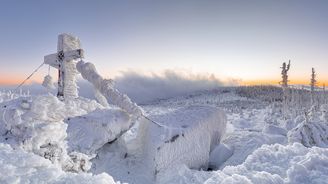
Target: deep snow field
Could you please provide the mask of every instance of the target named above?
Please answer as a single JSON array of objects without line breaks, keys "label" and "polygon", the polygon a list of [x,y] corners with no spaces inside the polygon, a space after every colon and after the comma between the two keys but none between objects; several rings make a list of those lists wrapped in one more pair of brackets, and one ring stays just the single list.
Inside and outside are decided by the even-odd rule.
[{"label": "deep snow field", "polygon": [[[179,116],[180,109],[186,109],[197,114],[197,107],[208,108],[213,107],[220,108],[226,113],[227,123],[225,131],[220,144],[213,149],[209,156],[209,167],[202,169],[192,169],[179,162],[169,164],[168,168],[155,177],[144,164],[145,160],[134,159],[120,151],[116,151],[120,141],[116,141],[116,137],[121,134],[119,128],[130,128],[124,123],[128,120],[127,114],[112,106],[105,107],[93,100],[80,97],[73,100],[61,101],[51,94],[34,96],[27,94],[14,95],[5,91],[0,92],[0,183],[143,183],[204,183],[208,184],[217,183],[322,183],[328,183],[328,107],[321,99],[317,107],[310,107],[303,105],[297,105],[297,101],[302,101],[300,93],[292,94],[292,101],[288,107],[284,108],[279,98],[281,91],[258,87],[253,89],[231,88],[222,88],[215,90],[205,91],[167,99],[153,101],[141,106],[147,115],[158,122],[165,121],[160,115],[173,112]],[[128,147],[132,149],[139,143],[132,141]],[[133,138],[133,130],[137,127],[132,127],[130,131],[132,138],[127,135],[126,139]],[[156,140],[152,140],[151,144],[156,144]],[[205,135],[210,132],[201,132]],[[160,149],[171,149],[168,147]]]}]

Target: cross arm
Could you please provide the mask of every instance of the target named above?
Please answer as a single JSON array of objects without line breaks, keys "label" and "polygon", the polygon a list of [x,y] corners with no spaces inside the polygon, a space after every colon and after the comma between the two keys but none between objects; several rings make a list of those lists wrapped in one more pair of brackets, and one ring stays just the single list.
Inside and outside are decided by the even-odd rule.
[{"label": "cross arm", "polygon": [[49,65],[53,67],[58,69],[59,67],[60,61],[67,61],[82,58],[84,58],[84,51],[81,49],[76,49],[78,50],[73,50],[64,52],[60,52],[55,54],[51,54],[44,57],[44,63]]},{"label": "cross arm", "polygon": [[57,54],[52,54],[44,56],[44,63],[49,65],[55,68],[59,69],[59,63],[57,57],[58,59],[58,54],[56,53]]},{"label": "cross arm", "polygon": [[[58,58],[62,60],[66,61],[82,58],[84,58],[84,53],[83,49],[79,49],[75,50],[72,50],[64,52],[59,52],[58,54]],[[61,57],[63,58],[60,58]]]}]

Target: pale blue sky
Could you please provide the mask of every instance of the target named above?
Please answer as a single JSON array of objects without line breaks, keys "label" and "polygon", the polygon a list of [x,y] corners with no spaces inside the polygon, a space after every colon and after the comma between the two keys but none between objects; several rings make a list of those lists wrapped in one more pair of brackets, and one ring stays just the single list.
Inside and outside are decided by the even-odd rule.
[{"label": "pale blue sky", "polygon": [[[282,62],[292,59],[290,78],[294,81],[308,79],[312,65],[317,69],[319,78],[328,80],[328,1],[322,0],[307,1],[303,0],[229,0],[225,1],[203,0],[182,0],[142,1],[136,0],[124,1],[120,0],[114,1],[59,0],[55,1],[45,0],[36,1],[0,0],[0,69],[2,81],[15,78],[22,79],[41,63],[44,55],[56,52],[57,34],[64,32],[72,33],[80,38],[86,53],[86,61],[94,62],[102,74],[108,77],[113,77],[123,70],[135,70],[145,72],[169,69],[189,70],[196,73],[213,73],[220,77],[226,77],[239,78],[245,81],[262,80],[279,80],[279,68]],[[46,67],[40,72],[46,72]]]}]

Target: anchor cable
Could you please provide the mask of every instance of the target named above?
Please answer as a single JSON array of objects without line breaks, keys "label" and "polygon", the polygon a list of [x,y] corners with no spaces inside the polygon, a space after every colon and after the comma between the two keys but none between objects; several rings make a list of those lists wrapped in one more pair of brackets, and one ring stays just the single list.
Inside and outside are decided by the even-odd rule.
[{"label": "anchor cable", "polygon": [[42,62],[42,64],[33,71],[27,78],[14,89],[14,93],[16,93],[16,92],[21,86],[25,84],[25,82],[31,78],[44,64],[44,62]]}]

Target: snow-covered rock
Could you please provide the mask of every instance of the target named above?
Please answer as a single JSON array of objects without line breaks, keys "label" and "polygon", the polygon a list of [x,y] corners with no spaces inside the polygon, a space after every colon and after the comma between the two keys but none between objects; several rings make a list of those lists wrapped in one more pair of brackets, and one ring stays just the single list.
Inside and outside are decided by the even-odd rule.
[{"label": "snow-covered rock", "polygon": [[129,115],[126,112],[119,109],[104,109],[94,111],[86,115],[78,116],[67,120],[68,127],[67,129],[69,150],[74,151],[78,151],[90,155],[95,154],[97,150],[103,146],[103,145],[116,139],[120,136],[122,132],[128,130],[132,123],[131,123]]},{"label": "snow-covered rock", "polygon": [[146,148],[145,146],[144,158],[146,158],[150,168],[152,168],[155,175],[168,169],[173,168],[181,164],[184,164],[190,168],[198,169],[201,168],[207,169],[208,165],[210,152],[220,143],[221,139],[225,132],[226,126],[226,117],[224,112],[216,108],[203,106],[190,106],[190,107],[178,109],[167,113],[150,116],[153,121],[160,122],[162,126],[149,122],[149,130],[145,140]]},{"label": "snow-covered rock", "polygon": [[207,169],[209,161],[210,152],[219,144],[225,132],[226,126],[226,118],[225,113],[221,110],[213,107],[203,106],[188,106],[190,107],[180,108],[163,112],[155,115],[138,119],[129,131],[125,132],[118,140],[113,143],[104,145],[98,152],[97,158],[93,159],[93,167],[92,171],[96,173],[107,172],[116,178],[124,182],[133,183],[154,183],[159,176],[165,172],[184,165],[189,168],[198,169],[202,168]]}]

